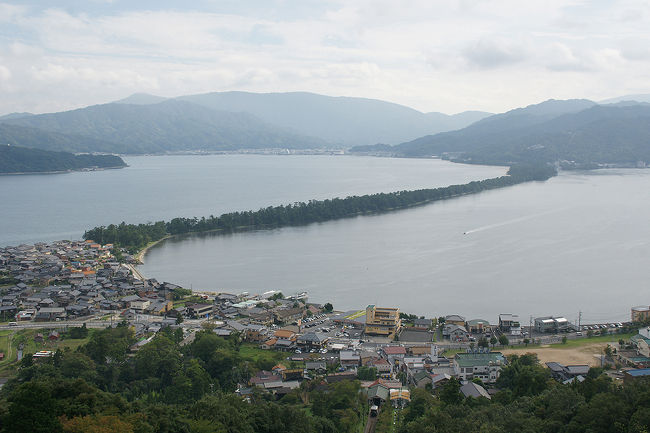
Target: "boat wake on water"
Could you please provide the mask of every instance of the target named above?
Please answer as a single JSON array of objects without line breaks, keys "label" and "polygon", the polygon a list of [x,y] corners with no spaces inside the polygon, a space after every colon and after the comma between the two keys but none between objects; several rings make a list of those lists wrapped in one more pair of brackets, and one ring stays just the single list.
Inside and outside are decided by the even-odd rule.
[{"label": "boat wake on water", "polygon": [[561,208],[548,211],[525,216],[520,217],[480,227],[463,232],[464,235],[468,235],[474,233],[483,231],[508,225],[525,221],[543,216],[550,214],[555,213],[568,209],[569,208]]}]

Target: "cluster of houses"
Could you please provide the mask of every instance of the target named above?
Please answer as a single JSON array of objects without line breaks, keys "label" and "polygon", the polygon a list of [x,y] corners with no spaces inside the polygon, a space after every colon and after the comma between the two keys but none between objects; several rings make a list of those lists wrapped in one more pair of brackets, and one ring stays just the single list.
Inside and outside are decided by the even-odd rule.
[{"label": "cluster of houses", "polygon": [[130,268],[117,262],[111,253],[112,245],[102,245],[89,241],[58,241],[50,243],[41,243],[0,248],[0,275],[14,283],[0,291],[0,320],[31,321],[53,321],[82,319],[95,315],[109,313],[118,314],[127,321],[135,320],[139,315],[171,317],[170,323],[174,323],[176,317],[193,318],[216,318],[232,323],[236,318],[245,323],[246,329],[234,324],[232,330],[248,332],[251,338],[262,338],[263,328],[278,324],[298,323],[309,314],[318,314],[321,310],[320,306],[306,305],[306,294],[285,299],[274,297],[275,291],[259,296],[221,294],[212,299],[186,305],[174,309],[174,292],[181,286],[152,279],[140,279],[134,276]]},{"label": "cluster of houses", "polygon": [[0,317],[4,319],[12,318],[16,321],[55,321],[80,319],[102,313],[121,313],[126,320],[137,314],[165,315],[173,309],[173,293],[179,286],[168,283],[159,283],[155,279],[143,280],[135,278],[129,268],[117,262],[111,254],[112,245],[101,245],[88,241],[60,241],[48,244],[40,243],[0,249],[0,273],[11,276],[16,284],[3,289],[0,299]]},{"label": "cluster of houses", "polygon": [[[251,392],[251,387],[257,387],[280,397],[298,387],[301,381],[316,378],[323,384],[331,383],[347,379],[365,378],[364,373],[372,369],[376,375],[375,380],[361,382],[371,405],[391,404],[396,407],[402,407],[410,401],[410,388],[428,388],[434,391],[444,385],[454,376],[464,384],[473,383],[473,379],[480,379],[486,386],[493,385],[496,381],[502,368],[507,364],[506,358],[499,352],[492,352],[487,349],[470,350],[466,353],[458,353],[452,358],[440,357],[437,345],[427,344],[406,346],[393,344],[379,345],[375,350],[365,349],[360,346],[356,348],[341,348],[330,345],[316,347],[327,347],[325,351],[307,356],[295,355],[287,359],[295,361],[306,361],[303,368],[288,369],[282,364],[277,365],[270,371],[259,371],[247,384],[240,387],[241,392]],[[487,390],[478,384],[461,387],[461,392],[467,396],[484,396],[491,399],[492,388]],[[296,344],[306,350],[312,345],[303,334],[296,337]],[[285,330],[277,330],[274,336],[289,335]]]},{"label": "cluster of houses", "polygon": [[616,354],[617,359],[623,364],[636,369],[646,369],[650,367],[650,327],[645,326],[639,329],[637,334],[632,336],[628,345],[620,348]]},{"label": "cluster of houses", "polygon": [[498,320],[498,325],[491,325],[490,322],[484,319],[476,319],[466,320],[466,318],[457,314],[444,316],[444,322],[442,332],[443,337],[455,342],[466,342],[475,340],[474,335],[486,335],[496,333],[507,335],[516,336],[522,335],[522,330],[518,316],[514,314],[500,314]]},{"label": "cluster of houses", "polygon": [[[191,302],[174,304],[181,287],[173,284],[135,277],[130,268],[117,262],[111,254],[112,245],[100,245],[90,241],[61,241],[0,248],[0,277],[12,279],[13,284],[0,291],[0,319],[17,321],[51,321],[79,319],[108,312],[132,323],[143,338],[136,344],[135,350],[151,341],[151,335],[165,326],[188,328],[201,326],[198,320],[191,325],[181,323],[188,319],[210,319],[216,334],[225,337],[234,333],[263,349],[288,352],[289,367],[279,363],[269,371],[260,371],[237,391],[243,396],[256,388],[280,396],[298,387],[303,380],[316,379],[324,385],[342,380],[366,377],[369,370],[376,373],[376,380],[362,382],[371,405],[390,404],[400,408],[410,401],[410,387],[438,389],[452,378],[460,379],[462,395],[490,398],[494,385],[507,362],[502,353],[478,347],[448,358],[439,355],[438,347],[432,343],[434,328],[431,319],[416,319],[407,327],[402,324],[399,309],[367,306],[363,322],[355,318],[363,312],[338,318],[326,317],[322,305],[309,303],[305,293],[286,298],[274,290],[258,295],[226,293],[194,295]],[[445,316],[441,335],[452,341],[463,342],[474,341],[474,335],[504,334],[517,336],[523,333],[518,315],[501,313],[496,326],[483,319],[467,320],[459,314]],[[632,339],[633,349],[618,352],[627,362],[638,368],[650,367],[650,328],[644,328]],[[547,363],[552,374],[559,382],[582,381],[588,372],[588,365],[566,366],[556,363]],[[540,332],[558,332],[570,327],[566,318],[544,317],[535,320],[535,329]],[[328,329],[311,327],[329,320],[342,330],[335,337]],[[385,342],[374,346],[362,344],[361,333]],[[407,345],[397,342],[407,332],[420,343]],[[37,338],[55,340],[60,336],[54,331],[46,335],[37,334]],[[186,332],[185,344],[190,343],[196,333]],[[650,313],[638,307],[637,316]],[[347,337],[352,333],[355,338],[335,338],[343,334]],[[146,319],[161,315],[156,321]],[[478,378],[485,386],[475,383]]]}]

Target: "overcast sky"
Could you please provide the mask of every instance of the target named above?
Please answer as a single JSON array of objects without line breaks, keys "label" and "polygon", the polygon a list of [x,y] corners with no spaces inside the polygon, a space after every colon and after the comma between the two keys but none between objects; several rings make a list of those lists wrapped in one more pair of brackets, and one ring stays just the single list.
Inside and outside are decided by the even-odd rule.
[{"label": "overcast sky", "polygon": [[27,0],[0,3],[0,114],[24,111],[39,113],[108,102],[140,91],[165,96],[233,90],[261,92],[307,91],[325,94],[385,99],[421,110],[454,113],[471,109],[499,112],[549,99],[586,98],[596,100],[633,93],[650,93],[650,1],[591,0],[587,1],[387,0],[202,0],[198,1],[146,0]]}]

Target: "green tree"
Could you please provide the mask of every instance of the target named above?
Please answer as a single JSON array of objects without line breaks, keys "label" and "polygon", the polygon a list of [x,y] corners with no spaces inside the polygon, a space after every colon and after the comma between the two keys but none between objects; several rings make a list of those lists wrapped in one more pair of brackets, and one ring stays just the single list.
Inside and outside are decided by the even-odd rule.
[{"label": "green tree", "polygon": [[357,377],[361,380],[370,381],[374,381],[377,377],[377,372],[376,368],[372,367],[368,367],[362,366],[357,369]]},{"label": "green tree", "polygon": [[156,336],[152,341],[140,348],[136,354],[134,361],[135,373],[136,377],[142,379],[151,378],[155,378],[161,381],[162,386],[166,386],[171,384],[174,377],[179,374],[181,366],[181,355],[177,345],[165,336]]},{"label": "green tree", "polygon": [[460,392],[461,383],[455,378],[453,377],[441,388],[439,395],[440,402],[441,401],[447,405],[459,404],[463,398]]},{"label": "green tree", "polygon": [[506,335],[505,334],[501,334],[498,339],[500,345],[505,346],[507,346],[509,343],[509,341]]},{"label": "green tree", "polygon": [[56,400],[52,396],[52,391],[50,387],[42,383],[32,381],[22,384],[15,390],[11,394],[8,399],[9,405],[7,414],[3,420],[3,431],[10,433],[18,433],[31,432],[38,433],[61,432],[62,428],[57,416],[56,408],[57,404]]},{"label": "green tree", "polygon": [[508,365],[501,370],[497,383],[497,387],[501,389],[509,389],[515,397],[538,395],[548,387],[549,375],[549,371],[541,366],[535,354],[526,354],[520,356],[511,354],[508,358]]}]

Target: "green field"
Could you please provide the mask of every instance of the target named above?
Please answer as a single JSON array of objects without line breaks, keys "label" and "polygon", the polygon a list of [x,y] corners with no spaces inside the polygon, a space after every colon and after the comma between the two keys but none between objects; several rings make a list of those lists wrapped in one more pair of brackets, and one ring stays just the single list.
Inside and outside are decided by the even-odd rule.
[{"label": "green field", "polygon": [[260,360],[266,360],[276,362],[282,361],[285,357],[285,353],[269,350],[264,350],[259,348],[255,345],[250,343],[245,343],[240,346],[239,353],[242,358],[249,361],[256,362]]},{"label": "green field", "polygon": [[[566,343],[544,344],[530,344],[526,345],[520,344],[519,345],[497,346],[492,347],[491,350],[496,351],[507,349],[533,349],[543,347],[550,347],[558,349],[569,349],[576,348],[597,343],[605,343],[616,342],[621,339],[628,340],[636,333],[625,333],[623,334],[611,334],[573,339],[568,339]],[[457,353],[464,353],[466,349],[448,349],[443,352],[444,357],[452,357]]]},{"label": "green field", "polygon": [[605,343],[612,342],[616,342],[621,339],[625,340],[629,340],[636,333],[627,333],[623,334],[610,334],[598,336],[580,338],[580,339],[569,340],[564,344],[561,343],[553,345],[553,347],[561,348],[562,347],[579,347],[585,345],[602,342]]},{"label": "green field", "polygon": [[[73,350],[88,342],[89,338],[81,339],[59,339],[59,341],[49,341],[47,337],[50,331],[45,329],[31,329],[27,330],[8,330],[0,331],[0,351],[5,353],[4,361],[0,361],[0,376],[7,376],[13,374],[17,366],[16,358],[18,345],[23,342],[24,346],[23,353],[25,354],[34,353],[43,350],[48,350],[55,351],[58,349],[63,350],[67,348]],[[44,338],[44,342],[37,342],[33,340],[37,333],[41,333]]]},{"label": "green field", "polygon": [[367,311],[363,310],[356,311],[357,312],[345,317],[345,319],[353,320],[365,315]]}]

